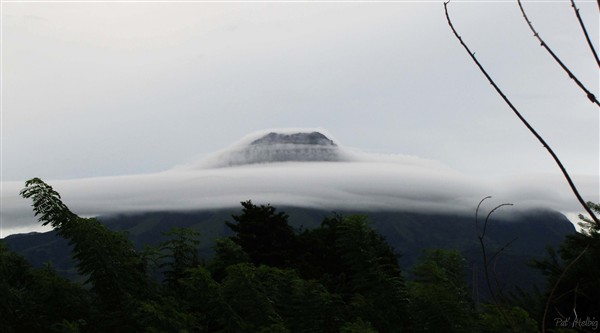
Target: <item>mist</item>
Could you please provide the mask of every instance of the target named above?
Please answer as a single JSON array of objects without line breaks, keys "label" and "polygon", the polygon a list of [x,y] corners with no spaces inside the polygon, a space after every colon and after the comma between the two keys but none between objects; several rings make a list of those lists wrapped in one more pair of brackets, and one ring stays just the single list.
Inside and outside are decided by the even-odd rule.
[{"label": "mist", "polygon": [[[336,145],[340,160],[333,161],[287,162],[242,164],[238,153],[249,147],[249,143],[268,132],[258,132],[225,149],[197,162],[178,166],[163,172],[147,174],[67,180],[44,180],[60,193],[63,200],[72,211],[81,216],[98,216],[114,214],[160,211],[184,211],[238,207],[240,202],[251,199],[255,204],[271,204],[275,206],[292,206],[339,210],[365,211],[386,210],[427,213],[474,214],[475,207],[483,197],[491,195],[494,199],[488,204],[513,203],[516,210],[539,208],[561,211],[569,216],[582,211],[567,185],[559,175],[543,174],[522,175],[500,179],[483,179],[469,176],[451,168],[438,161],[411,156],[370,154]],[[18,196],[25,182],[2,182],[2,237],[15,233],[48,230],[40,226],[32,212],[31,202]],[[598,201],[598,178],[591,176],[574,176],[586,200]],[[232,156],[237,159],[237,165],[228,166]]]}]

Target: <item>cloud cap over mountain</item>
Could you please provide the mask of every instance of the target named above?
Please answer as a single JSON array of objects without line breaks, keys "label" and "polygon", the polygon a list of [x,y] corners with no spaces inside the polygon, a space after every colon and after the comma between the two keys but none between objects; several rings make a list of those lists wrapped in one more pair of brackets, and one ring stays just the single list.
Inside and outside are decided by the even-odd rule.
[{"label": "cloud cap over mountain", "polygon": [[[85,216],[156,211],[173,211],[236,207],[240,201],[251,199],[254,203],[331,209],[376,210],[393,210],[413,212],[472,214],[480,199],[491,194],[497,202],[510,202],[516,205],[515,209],[544,208],[567,212],[577,212],[581,210],[560,177],[538,175],[510,179],[482,180],[467,176],[437,161],[402,155],[380,155],[358,152],[344,147],[325,131],[320,129],[269,130],[250,135],[232,146],[200,162],[176,167],[160,173],[127,176],[48,181],[61,195],[64,201],[75,213]],[[23,182],[5,182],[2,195],[3,209],[3,236],[17,232],[42,230],[31,212],[30,202],[18,196]],[[579,177],[584,195],[592,200],[596,186],[594,177]]]}]

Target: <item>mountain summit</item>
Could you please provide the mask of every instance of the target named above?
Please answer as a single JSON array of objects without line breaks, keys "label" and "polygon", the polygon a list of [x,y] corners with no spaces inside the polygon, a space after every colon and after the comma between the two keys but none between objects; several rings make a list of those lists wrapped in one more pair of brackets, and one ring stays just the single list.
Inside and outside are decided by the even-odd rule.
[{"label": "mountain summit", "polygon": [[240,144],[220,154],[211,166],[223,167],[253,164],[275,163],[282,162],[307,162],[326,161],[330,162],[345,161],[349,160],[340,150],[337,144],[319,131],[278,132],[272,131],[248,142]]},{"label": "mountain summit", "polygon": [[298,133],[288,134],[272,132],[260,138],[253,141],[250,145],[264,145],[283,144],[306,145],[331,146],[337,146],[334,142],[321,133],[316,131],[308,133]]}]

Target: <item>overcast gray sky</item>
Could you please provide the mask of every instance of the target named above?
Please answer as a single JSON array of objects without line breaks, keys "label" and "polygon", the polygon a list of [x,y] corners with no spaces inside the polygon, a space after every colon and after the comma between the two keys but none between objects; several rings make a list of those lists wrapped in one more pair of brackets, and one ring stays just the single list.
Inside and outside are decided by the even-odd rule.
[{"label": "overcast gray sky", "polygon": [[[248,133],[267,128],[290,127],[318,127],[327,129],[344,146],[372,153],[412,155],[439,161],[460,173],[487,180],[542,175],[557,182],[561,180],[557,166],[533,136],[521,125],[471,61],[447,26],[442,2],[386,2],[370,3],[318,2],[146,3],[76,2],[34,3],[2,2],[2,182],[21,181],[34,177],[52,180],[153,173],[198,160],[233,143]],[[599,145],[599,112],[544,51],[528,29],[515,2],[454,2],[448,6],[456,28],[512,101],[548,141],[577,180],[593,185],[590,199],[598,201]],[[598,93],[598,72],[568,1],[554,2],[525,2],[526,11],[543,38],[589,88]],[[594,41],[599,39],[598,9],[595,1],[577,2]]]}]

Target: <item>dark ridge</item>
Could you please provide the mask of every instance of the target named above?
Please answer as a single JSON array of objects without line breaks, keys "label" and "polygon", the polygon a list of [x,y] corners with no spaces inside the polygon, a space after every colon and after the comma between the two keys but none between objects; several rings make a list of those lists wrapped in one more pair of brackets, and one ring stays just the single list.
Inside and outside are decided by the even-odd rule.
[{"label": "dark ridge", "polygon": [[[411,268],[421,257],[425,249],[456,249],[465,257],[469,270],[467,277],[468,283],[473,284],[473,270],[477,269],[476,281],[481,297],[486,299],[484,276],[481,272],[482,262],[482,252],[475,233],[473,217],[448,214],[425,214],[396,211],[375,211],[367,214],[373,228],[378,231],[395,250],[401,267],[408,275]],[[486,238],[487,249],[492,255],[510,241],[517,238],[509,247],[504,250],[496,263],[495,274],[505,287],[506,292],[513,291],[516,286],[530,292],[536,287],[544,289],[546,280],[542,273],[529,266],[532,260],[546,258],[548,246],[557,249],[566,235],[575,233],[574,226],[565,216],[557,212],[544,210],[533,210],[514,215],[510,220],[494,220],[488,227]],[[159,212],[108,216],[99,219],[110,229],[125,232],[138,249],[142,250],[145,245],[157,246],[167,238],[161,234],[175,226],[194,229],[200,233],[201,254],[205,259],[212,258],[214,243],[217,238],[232,236],[224,221],[231,221],[231,214],[239,214],[238,208],[185,212]],[[2,240],[14,251],[23,256],[36,267],[43,267],[45,262],[50,262],[59,273],[74,280],[81,280],[76,271],[69,242],[52,232],[9,236]],[[290,224],[297,230],[318,228],[325,217],[332,216],[331,210],[325,210],[284,206],[277,209],[288,214]],[[356,211],[337,211],[345,215],[360,213]]]}]

